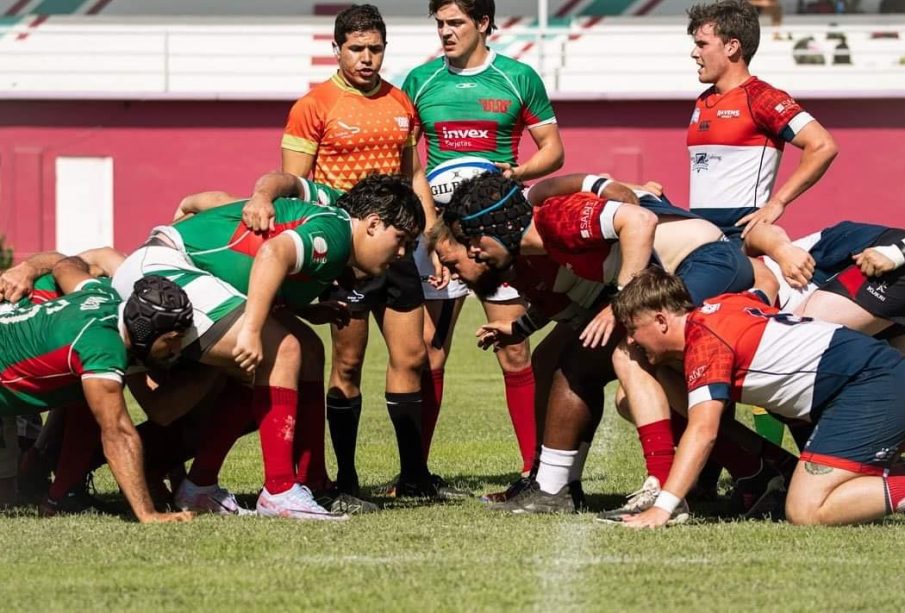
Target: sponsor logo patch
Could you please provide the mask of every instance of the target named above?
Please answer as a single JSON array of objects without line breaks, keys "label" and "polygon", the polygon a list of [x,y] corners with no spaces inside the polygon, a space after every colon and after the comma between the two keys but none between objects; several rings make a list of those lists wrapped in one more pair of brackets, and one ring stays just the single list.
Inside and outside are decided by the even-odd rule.
[{"label": "sponsor logo patch", "polygon": [[740,110],[732,109],[722,109],[717,111],[717,119],[727,119],[740,118],[741,114]]},{"label": "sponsor logo patch", "polygon": [[484,112],[489,113],[497,113],[504,114],[508,112],[513,100],[503,99],[480,99],[479,102]]},{"label": "sponsor logo patch", "polygon": [[398,128],[402,131],[409,131],[410,127],[410,122],[408,116],[398,116],[394,118]]},{"label": "sponsor logo patch", "polygon": [[721,303],[709,303],[705,302],[700,308],[701,313],[707,315],[716,313],[721,307]]},{"label": "sponsor logo patch", "polygon": [[700,115],[700,108],[695,108],[691,117],[690,124],[692,124],[696,123],[699,119]]},{"label": "sponsor logo patch", "polygon": [[453,121],[449,122],[436,122],[435,127],[440,149],[446,151],[468,152],[485,151],[495,151],[497,147],[497,139],[498,123],[491,121]]},{"label": "sponsor logo patch", "polygon": [[315,234],[312,238],[312,261],[315,263],[325,263],[328,256],[328,244],[325,238],[319,234]]}]

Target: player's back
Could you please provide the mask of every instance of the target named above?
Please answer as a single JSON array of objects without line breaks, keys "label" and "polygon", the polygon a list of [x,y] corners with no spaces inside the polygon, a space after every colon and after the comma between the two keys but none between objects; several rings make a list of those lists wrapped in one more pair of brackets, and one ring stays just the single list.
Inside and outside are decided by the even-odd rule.
[{"label": "player's back", "polygon": [[686,372],[689,364],[707,364],[727,346],[732,352],[734,398],[749,404],[763,406],[769,410],[791,418],[806,418],[812,409],[821,406],[849,381],[864,370],[896,365],[902,356],[887,344],[836,324],[793,316],[766,305],[751,293],[726,294],[710,299],[689,315],[686,336],[689,350],[686,354]]},{"label": "player's back", "polygon": [[179,222],[173,226],[182,240],[182,246],[195,266],[227,282],[242,293],[248,293],[250,273],[254,258],[265,241],[286,232],[294,233],[302,243],[301,248],[306,254],[301,263],[304,268],[286,279],[281,287],[281,297],[292,306],[301,306],[313,300],[328,282],[339,275],[348,258],[351,243],[350,218],[344,210],[330,206],[325,206],[290,198],[279,198],[274,201],[275,216],[274,229],[259,233],[252,232],[242,221],[242,210],[246,201],[240,201],[214,208]]},{"label": "player's back", "polygon": [[9,415],[26,411],[15,411],[11,407],[39,410],[51,406],[61,406],[80,397],[80,376],[94,369],[121,372],[126,366],[126,352],[118,330],[119,297],[110,287],[93,281],[79,291],[34,305],[19,307],[0,315],[0,334],[4,340],[0,348],[0,413],[5,409]]}]

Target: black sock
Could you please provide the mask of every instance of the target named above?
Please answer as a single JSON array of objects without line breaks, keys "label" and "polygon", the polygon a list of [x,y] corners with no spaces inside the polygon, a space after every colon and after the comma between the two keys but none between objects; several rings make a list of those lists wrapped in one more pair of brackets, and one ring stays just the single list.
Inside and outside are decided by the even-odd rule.
[{"label": "black sock", "polygon": [[429,474],[424,456],[421,437],[422,425],[421,419],[422,401],[420,392],[402,393],[391,393],[387,392],[385,396],[389,415],[395,430],[400,458],[400,481],[411,482],[427,478]]},{"label": "black sock", "polygon": [[358,477],[355,465],[355,458],[357,439],[362,403],[361,394],[351,398],[328,396],[326,400],[326,413],[332,442],[337,461],[337,484],[358,486]]}]

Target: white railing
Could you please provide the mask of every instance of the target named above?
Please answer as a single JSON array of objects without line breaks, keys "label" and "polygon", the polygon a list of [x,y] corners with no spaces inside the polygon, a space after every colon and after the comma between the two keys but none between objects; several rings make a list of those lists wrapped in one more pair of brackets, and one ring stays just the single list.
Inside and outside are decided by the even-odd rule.
[{"label": "white railing", "polygon": [[[299,24],[287,24],[285,19],[256,20],[253,24],[226,19],[182,19],[173,24],[154,20],[119,20],[60,18],[33,29],[22,23],[0,34],[0,98],[78,98],[293,99],[335,70],[326,36],[332,33],[331,18],[310,18]],[[690,54],[691,42],[680,18],[644,20],[628,19],[606,20],[589,28],[586,20],[577,20],[569,27],[512,27],[500,33],[492,43],[498,50],[530,64],[542,74],[554,98],[685,98],[701,89]],[[801,96],[905,96],[905,18],[868,21],[856,18],[831,25],[810,20],[787,20],[778,33],[765,26],[760,47],[752,65],[754,73]],[[383,75],[399,84],[409,69],[440,53],[436,32],[423,19],[390,21],[388,31],[389,43]],[[795,60],[795,43],[812,36],[816,47],[805,51],[810,59],[823,58],[825,64],[798,64]],[[851,64],[833,64],[845,50],[837,50],[839,32],[845,35]]]}]

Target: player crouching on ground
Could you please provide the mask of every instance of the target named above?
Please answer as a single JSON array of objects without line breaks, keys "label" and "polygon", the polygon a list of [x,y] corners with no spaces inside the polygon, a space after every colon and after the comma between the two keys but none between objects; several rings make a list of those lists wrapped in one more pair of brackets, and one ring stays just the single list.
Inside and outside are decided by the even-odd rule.
[{"label": "player crouching on ground", "polygon": [[140,522],[186,521],[192,518],[190,513],[159,513],[155,511],[145,481],[141,443],[126,409],[123,393],[123,376],[128,361],[127,352],[149,364],[166,364],[178,355],[181,340],[193,319],[192,306],[183,290],[163,277],[153,276],[141,279],[124,303],[112,290],[91,279],[85,264],[76,258],[61,260],[54,268],[54,274],[67,296],[30,307],[12,310],[0,316],[5,341],[0,357],[3,375],[0,381],[0,414],[25,414],[68,405],[74,410],[85,401],[99,426],[104,451],[112,472]]},{"label": "player crouching on ground", "polygon": [[[834,525],[867,522],[905,509],[905,476],[890,474],[889,469],[905,439],[905,359],[887,344],[838,325],[789,315],[766,305],[756,293],[720,295],[695,309],[680,278],[652,268],[631,281],[613,303],[616,316],[626,326],[629,342],[641,348],[653,364],[663,365],[671,361],[684,361],[685,384],[666,367],[658,371],[675,404],[687,407],[688,426],[679,443],[674,465],[653,507],[637,515],[624,517],[625,525],[636,528],[662,526],[693,485],[715,441],[721,414],[728,401],[756,404],[782,418],[814,422],[817,427],[804,448],[790,484],[786,504],[786,518],[792,523]],[[687,388],[687,403],[681,401]]]}]

